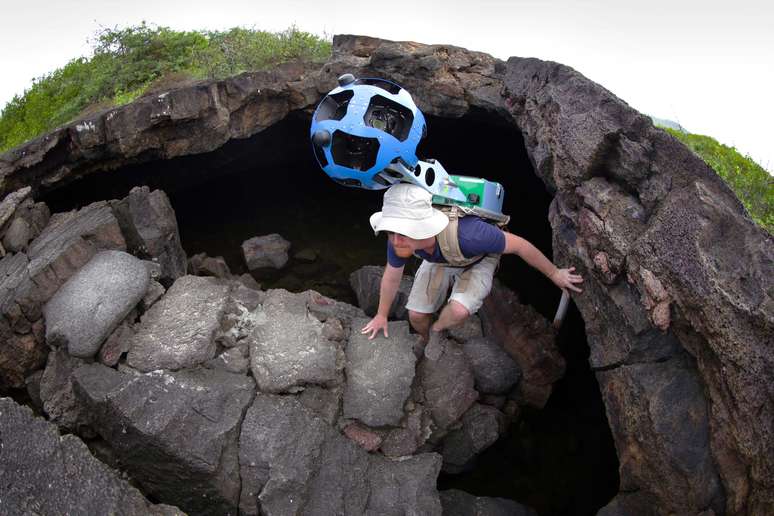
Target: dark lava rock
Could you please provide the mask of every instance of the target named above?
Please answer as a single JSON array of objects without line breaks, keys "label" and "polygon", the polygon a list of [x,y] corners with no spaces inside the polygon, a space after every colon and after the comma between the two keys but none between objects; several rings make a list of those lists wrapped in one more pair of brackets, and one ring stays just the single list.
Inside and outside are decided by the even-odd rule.
[{"label": "dark lava rock", "polygon": [[75,397],[71,380],[73,372],[87,363],[83,360],[72,357],[60,348],[49,353],[46,366],[40,382],[40,396],[44,410],[50,420],[65,431],[76,432],[89,423],[89,415]]},{"label": "dark lava rock", "polygon": [[505,394],[520,380],[521,372],[515,361],[498,345],[489,338],[474,338],[465,341],[462,346],[463,351],[469,360],[474,373],[476,388],[480,393],[495,394]]},{"label": "dark lava rock", "polygon": [[[382,335],[369,340],[368,336],[359,332],[352,332],[346,348],[346,365],[347,381],[344,393],[343,417],[357,419],[370,426],[398,425],[404,414],[404,405],[409,396],[415,373],[416,358],[413,351],[416,336],[409,334],[408,324],[404,322],[394,322],[388,324],[389,339]],[[356,328],[366,325],[369,319],[362,319],[354,322]]]},{"label": "dark lava rock", "polygon": [[458,344],[445,340],[443,344],[445,350],[437,361],[425,360],[420,361],[418,371],[421,387],[426,404],[437,427],[443,430],[448,428],[458,420],[473,404],[478,398],[478,394],[474,387],[474,376],[469,361]]},{"label": "dark lava rock", "polygon": [[20,388],[24,386],[24,378],[44,364],[47,351],[42,313],[42,307],[72,275],[84,265],[100,250],[125,250],[125,243],[115,218],[106,203],[99,201],[77,211],[55,214],[42,232],[30,245],[27,252],[7,255],[0,261],[0,337],[6,344],[0,347],[0,386]]},{"label": "dark lava rock", "polygon": [[482,497],[478,497],[459,490],[454,489],[439,492],[444,516],[538,516],[535,511],[515,501],[503,498]]},{"label": "dark lava rock", "polygon": [[43,308],[46,326],[46,341],[53,346],[66,347],[70,355],[85,358],[95,356],[104,341],[146,294],[150,279],[146,269],[140,260],[124,252],[116,251],[102,251],[96,255],[63,285],[50,301]]},{"label": "dark lava rock", "polygon": [[185,253],[181,245],[175,213],[166,194],[160,190],[150,191],[147,186],[133,188],[127,197],[119,201],[113,201],[112,206],[126,239],[128,250],[140,258],[152,260],[161,266],[161,279],[167,285],[186,274],[187,262]]},{"label": "dark lava rock", "polygon": [[435,454],[423,454],[399,461],[392,461],[367,452],[332,428],[299,403],[293,396],[269,395],[258,393],[245,418],[240,439],[240,463],[243,482],[240,513],[250,515],[261,514],[269,516],[291,514],[401,515],[406,514],[441,515],[441,507],[435,487],[436,478],[440,469],[440,457]]},{"label": "dark lava rock", "polygon": [[214,257],[210,257],[205,253],[199,253],[188,259],[188,269],[191,274],[201,276],[210,276],[222,278],[229,278],[231,275],[230,269],[222,256]]},{"label": "dark lava rock", "polygon": [[154,505],[147,501],[137,489],[131,486],[114,471],[94,457],[80,439],[72,435],[60,435],[56,427],[42,418],[34,417],[30,409],[17,404],[9,398],[0,398],[0,434],[2,438],[2,452],[0,456],[0,484],[2,488],[0,499],[0,514],[105,514],[171,516],[185,514],[168,505]]},{"label": "dark lava rock", "polygon": [[291,244],[279,234],[269,234],[269,235],[253,237],[247,240],[242,243],[242,248],[244,259],[248,269],[252,271],[263,268],[268,268],[281,269],[288,262],[288,252]]},{"label": "dark lava rock", "polygon": [[132,339],[132,344],[127,357],[127,364],[141,371],[150,371],[158,369],[169,369],[174,370],[198,365],[212,359],[216,353],[215,334],[219,327],[229,290],[228,286],[213,278],[190,276],[184,276],[175,281],[166,294],[143,315]]},{"label": "dark lava rock", "polygon": [[293,294],[280,289],[268,291],[262,305],[254,314],[256,324],[250,349],[251,370],[260,390],[267,392],[280,392],[297,389],[305,384],[313,384],[331,386],[341,382],[342,356],[341,344],[323,335],[323,323],[309,314],[307,309],[308,297],[303,294]]},{"label": "dark lava rock", "polygon": [[254,395],[255,383],[246,376],[208,369],[189,370],[172,373],[160,371],[137,375],[128,375],[97,364],[76,369],[73,378],[76,396],[93,414],[93,426],[103,439],[110,443],[119,461],[149,494],[196,514],[237,514],[240,489],[238,454],[238,433],[243,415]]},{"label": "dark lava rock", "polygon": [[495,280],[491,291],[479,312],[484,328],[484,334],[495,341],[514,359],[523,375],[519,384],[522,401],[538,408],[543,408],[551,393],[553,383],[564,375],[565,362],[555,344],[555,333],[548,321],[532,308],[519,302],[516,294]]},{"label": "dark lava rock", "polygon": [[494,443],[506,429],[505,416],[496,408],[476,403],[463,415],[460,428],[452,431],[444,437],[441,449],[444,462],[443,470],[448,473],[459,473],[467,469],[466,467],[476,456]]},{"label": "dark lava rock", "polygon": [[[364,266],[352,273],[349,280],[358,301],[358,306],[368,315],[372,317],[376,314],[378,308],[380,284],[384,268],[383,266]],[[407,320],[409,315],[405,307],[414,279],[404,275],[401,280],[396,296],[390,308],[389,318]]]}]

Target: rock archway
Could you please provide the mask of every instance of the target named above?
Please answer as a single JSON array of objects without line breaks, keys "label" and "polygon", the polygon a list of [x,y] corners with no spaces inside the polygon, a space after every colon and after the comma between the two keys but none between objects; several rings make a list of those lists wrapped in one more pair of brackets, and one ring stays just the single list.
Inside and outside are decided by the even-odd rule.
[{"label": "rock archway", "polygon": [[[391,78],[411,91],[425,113],[441,122],[468,117],[519,131],[510,151],[524,168],[525,162],[544,185],[555,261],[575,264],[586,278],[584,294],[575,300],[585,325],[590,351],[589,363],[599,383],[620,464],[620,494],[602,511],[606,514],[691,513],[765,514],[774,511],[774,393],[774,354],[769,343],[774,332],[772,289],[774,250],[771,236],[754,226],[733,194],[710,169],[670,136],[653,127],[649,119],[568,67],[535,59],[510,58],[507,62],[456,47],[392,42],[363,37],[337,36],[332,57],[323,67],[295,64],[153,96],[60,129],[0,157],[0,174],[4,194],[29,184],[39,196],[55,197],[70,182],[73,189],[121,171],[106,181],[134,183],[134,172],[149,174],[147,180],[183,184],[194,189],[232,162],[248,167],[252,136],[308,115],[342,72]],[[460,166],[474,172],[465,159],[482,160],[466,136]],[[512,183],[495,165],[474,174]],[[278,154],[274,145],[259,149],[267,167]],[[212,160],[212,166],[185,166],[204,153]],[[538,307],[553,303],[549,298],[532,301]]]}]

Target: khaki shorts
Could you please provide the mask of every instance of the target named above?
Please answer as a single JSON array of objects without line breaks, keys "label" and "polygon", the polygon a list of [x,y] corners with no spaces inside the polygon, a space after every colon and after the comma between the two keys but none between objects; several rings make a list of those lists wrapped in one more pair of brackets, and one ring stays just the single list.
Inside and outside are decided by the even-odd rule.
[{"label": "khaki shorts", "polygon": [[479,310],[492,287],[493,277],[501,255],[488,255],[469,268],[459,267],[453,267],[423,260],[416,274],[406,307],[410,311],[431,314],[439,310],[444,303],[449,289],[453,282],[452,292],[449,301],[454,300],[461,304],[472,314]]}]

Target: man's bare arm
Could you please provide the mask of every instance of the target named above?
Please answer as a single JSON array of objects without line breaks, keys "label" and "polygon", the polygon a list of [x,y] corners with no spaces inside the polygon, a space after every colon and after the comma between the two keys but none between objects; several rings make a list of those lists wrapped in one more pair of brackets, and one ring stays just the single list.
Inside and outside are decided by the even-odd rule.
[{"label": "man's bare arm", "polygon": [[572,290],[576,292],[581,292],[583,291],[574,285],[583,281],[581,276],[573,273],[574,267],[566,269],[559,269],[539,250],[535,246],[525,239],[513,234],[504,231],[505,239],[505,245],[504,254],[515,254],[519,256],[530,265],[541,272],[560,288]]},{"label": "man's bare arm", "polygon": [[385,337],[388,337],[387,320],[391,306],[396,296],[402,277],[404,268],[403,266],[396,268],[387,263],[381,279],[380,286],[379,302],[376,316],[361,330],[361,333],[370,333],[369,339],[373,339],[381,328],[384,333]]}]

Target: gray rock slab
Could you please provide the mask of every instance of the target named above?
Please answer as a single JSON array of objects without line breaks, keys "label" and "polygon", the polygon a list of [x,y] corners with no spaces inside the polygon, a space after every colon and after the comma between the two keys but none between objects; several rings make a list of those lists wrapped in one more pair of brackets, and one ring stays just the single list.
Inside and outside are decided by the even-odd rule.
[{"label": "gray rock slab", "polygon": [[149,259],[159,264],[161,268],[161,280],[171,282],[186,274],[187,262],[186,256],[181,244],[175,213],[166,194],[160,190],[151,191],[147,186],[133,188],[127,197],[119,201],[113,201],[112,206],[121,228],[126,237],[128,249],[138,256]]},{"label": "gray rock slab", "polygon": [[275,233],[267,235],[254,237],[247,240],[242,243],[242,249],[245,262],[250,271],[262,268],[269,268],[280,269],[288,262],[288,254],[291,244],[280,235]]},{"label": "gray rock slab", "polygon": [[160,371],[137,375],[125,374],[97,364],[79,368],[73,375],[74,389],[78,398],[86,404],[94,415],[94,428],[112,447],[117,457],[134,479],[139,482],[147,493],[194,514],[236,514],[240,489],[237,442],[240,422],[255,393],[255,383],[246,376],[208,369],[187,370],[173,373]]},{"label": "gray rock slab", "polygon": [[470,363],[459,345],[446,339],[444,343],[444,351],[437,361],[421,360],[418,370],[420,384],[425,400],[425,406],[429,410],[436,425],[441,429],[447,429],[458,420],[478,398],[478,394],[474,387],[475,380]]},{"label": "gray rock slab", "polygon": [[144,515],[184,515],[177,508],[166,505],[153,505],[135,488],[107,466],[94,457],[80,439],[72,435],[60,435],[56,426],[34,415],[30,409],[19,405],[7,398],[0,398],[0,434],[2,438],[2,452],[0,456],[0,483],[3,487],[0,499],[0,514],[36,514],[40,515],[73,514],[95,515],[99,514]]},{"label": "gray rock slab", "polygon": [[86,364],[84,360],[72,357],[65,351],[58,349],[50,352],[47,358],[47,363],[40,382],[40,396],[44,410],[50,420],[65,431],[76,431],[82,426],[88,424],[89,420],[87,412],[83,408],[82,404],[76,399],[72,389],[71,376],[74,370]]},{"label": "gray rock slab", "polygon": [[[346,348],[346,369],[347,381],[344,393],[343,408],[343,415],[347,418],[357,419],[370,426],[398,425],[404,415],[404,406],[410,394],[412,383],[414,379],[416,358],[412,348],[417,337],[409,334],[408,324],[403,321],[388,323],[389,338],[385,338],[382,334],[372,340],[358,331],[353,331]],[[353,322],[358,329],[368,323],[367,318]]]},{"label": "gray rock slab", "polygon": [[332,428],[292,396],[281,396],[258,393],[244,420],[240,440],[240,465],[243,484],[240,514],[252,515],[259,514],[268,516],[292,514],[305,515],[339,514],[348,515],[394,515],[415,514],[440,515],[441,509],[435,485],[440,468],[440,457],[435,454],[424,454],[401,461],[391,461],[367,452]]},{"label": "gray rock slab", "polygon": [[452,489],[440,492],[440,497],[443,509],[444,516],[537,516],[536,512],[530,508],[510,499],[487,497],[477,497],[461,490]]},{"label": "gray rock slab", "polygon": [[16,210],[17,206],[29,196],[32,191],[31,186],[27,186],[6,195],[0,202],[0,229],[9,220],[10,220]]},{"label": "gray rock slab", "polygon": [[307,386],[298,396],[299,401],[306,407],[311,410],[330,425],[334,425],[339,416],[343,391],[343,386],[338,386],[331,388],[324,388],[317,386]]},{"label": "gray rock slab", "polygon": [[452,431],[444,437],[441,450],[444,461],[443,471],[450,473],[461,473],[471,461],[480,453],[496,442],[505,429],[505,416],[497,408],[476,403],[463,415],[460,428]]},{"label": "gray rock slab", "polygon": [[[382,278],[384,266],[364,266],[350,274],[349,281],[358,301],[358,306],[369,316],[374,316],[378,308],[381,277]],[[389,318],[407,320],[408,313],[405,307],[414,279],[405,275],[401,279],[398,290],[389,312]]]},{"label": "gray rock slab", "polygon": [[166,294],[143,315],[132,339],[132,345],[127,356],[128,365],[144,372],[160,369],[175,370],[198,365],[212,359],[216,353],[215,337],[228,295],[229,287],[215,278],[184,276],[175,281]]},{"label": "gray rock slab", "polygon": [[43,309],[46,325],[46,341],[53,346],[66,347],[71,355],[87,359],[95,355],[104,341],[146,294],[150,279],[141,261],[125,252],[117,251],[102,251],[97,254],[82,268],[65,283]]},{"label": "gray rock slab", "polygon": [[407,416],[401,424],[401,427],[390,430],[385,436],[381,446],[381,450],[384,455],[390,457],[401,457],[412,455],[425,443],[432,433],[430,426],[430,418],[425,412],[421,406],[416,406]]},{"label": "gray rock slab", "polygon": [[250,363],[249,356],[249,349],[247,343],[226,349],[217,356],[205,364],[210,368],[219,369],[233,373],[244,374],[248,372]]},{"label": "gray rock slab", "polygon": [[188,268],[191,274],[202,276],[210,276],[224,278],[230,278],[231,272],[223,256],[211,257],[204,253],[199,253],[188,259]]},{"label": "gray rock slab", "polygon": [[331,386],[340,382],[343,362],[341,346],[338,342],[327,338],[323,333],[323,323],[309,314],[307,306],[308,298],[302,294],[293,294],[283,290],[270,290],[263,303],[255,312],[256,323],[250,348],[251,370],[260,390],[267,392],[281,392],[308,384]]},{"label": "gray rock slab", "polygon": [[509,391],[519,380],[521,376],[521,372],[516,362],[495,342],[491,339],[480,337],[466,340],[462,346],[463,352],[470,362],[474,374],[476,388],[480,393],[497,394],[503,394]]}]

